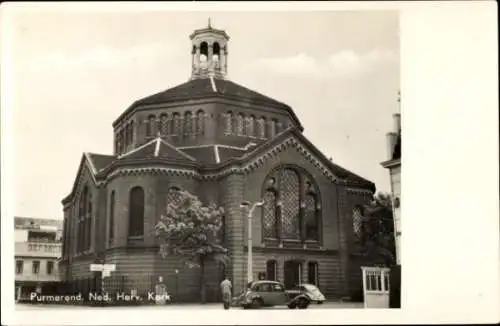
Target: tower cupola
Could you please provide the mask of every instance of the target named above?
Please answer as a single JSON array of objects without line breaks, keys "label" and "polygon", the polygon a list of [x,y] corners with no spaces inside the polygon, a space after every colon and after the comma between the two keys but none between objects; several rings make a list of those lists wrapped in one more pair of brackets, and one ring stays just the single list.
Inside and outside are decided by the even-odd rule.
[{"label": "tower cupola", "polygon": [[190,36],[192,44],[192,74],[191,79],[196,79],[213,77],[223,79],[227,77],[227,57],[228,53],[227,46],[229,38],[225,31],[213,28],[209,19],[207,28],[195,30]]}]

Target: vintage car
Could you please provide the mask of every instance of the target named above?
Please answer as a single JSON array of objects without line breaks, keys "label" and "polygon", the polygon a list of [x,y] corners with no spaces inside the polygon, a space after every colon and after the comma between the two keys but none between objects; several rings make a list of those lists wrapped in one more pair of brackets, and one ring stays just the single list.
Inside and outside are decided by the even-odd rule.
[{"label": "vintage car", "polygon": [[292,293],[296,295],[303,294],[307,295],[311,302],[316,302],[317,304],[321,304],[325,302],[325,297],[318,288],[318,287],[312,284],[306,284],[302,283],[302,284],[297,285],[291,289],[286,291],[290,294],[292,294]]},{"label": "vintage car", "polygon": [[299,293],[295,291],[286,291],[282,283],[274,281],[264,281],[260,280],[252,283],[248,290],[240,296],[239,303],[244,309],[276,306],[285,305],[292,309],[298,308],[301,309],[306,309],[309,305],[311,301],[307,295],[303,293]]}]

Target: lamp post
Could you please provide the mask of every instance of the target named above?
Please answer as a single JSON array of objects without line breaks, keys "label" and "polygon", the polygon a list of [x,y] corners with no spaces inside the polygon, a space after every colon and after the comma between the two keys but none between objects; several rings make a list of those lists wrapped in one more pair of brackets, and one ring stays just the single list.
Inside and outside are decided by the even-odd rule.
[{"label": "lamp post", "polygon": [[262,201],[253,203],[253,204],[247,201],[245,201],[240,204],[241,209],[242,208],[249,208],[247,216],[248,222],[248,229],[247,246],[248,250],[247,261],[247,282],[251,282],[253,280],[252,261],[252,214],[256,207],[260,207],[265,203]]},{"label": "lamp post", "polygon": [[175,269],[176,278],[175,289],[175,299],[178,300],[178,276],[179,270],[177,269]]}]

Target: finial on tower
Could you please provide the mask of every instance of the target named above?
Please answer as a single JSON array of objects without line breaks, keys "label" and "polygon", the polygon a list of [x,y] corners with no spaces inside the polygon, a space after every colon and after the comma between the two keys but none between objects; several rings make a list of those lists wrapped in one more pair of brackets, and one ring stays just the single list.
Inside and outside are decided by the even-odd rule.
[{"label": "finial on tower", "polygon": [[208,28],[211,29],[212,28],[211,23],[211,19],[209,16],[208,21]]}]

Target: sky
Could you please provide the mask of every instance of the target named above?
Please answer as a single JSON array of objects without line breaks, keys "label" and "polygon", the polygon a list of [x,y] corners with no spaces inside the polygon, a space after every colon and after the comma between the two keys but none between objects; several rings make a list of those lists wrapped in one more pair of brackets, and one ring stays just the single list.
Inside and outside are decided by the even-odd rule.
[{"label": "sky", "polygon": [[305,136],[337,164],[374,182],[379,191],[390,192],[389,173],[379,164],[387,159],[386,133],[393,130],[392,114],[399,111],[397,96],[400,80],[398,18],[397,12],[379,11],[258,12],[99,12],[33,9],[28,11],[18,11],[11,16],[12,93],[11,110],[14,147],[14,215],[44,218],[62,218],[62,200],[71,190],[83,152],[113,154],[112,122],[135,100],[186,82],[191,74],[191,47],[189,35],[194,29],[206,27],[209,16],[214,28],[224,29],[229,35],[228,76],[230,80],[290,105],[303,123]]}]

